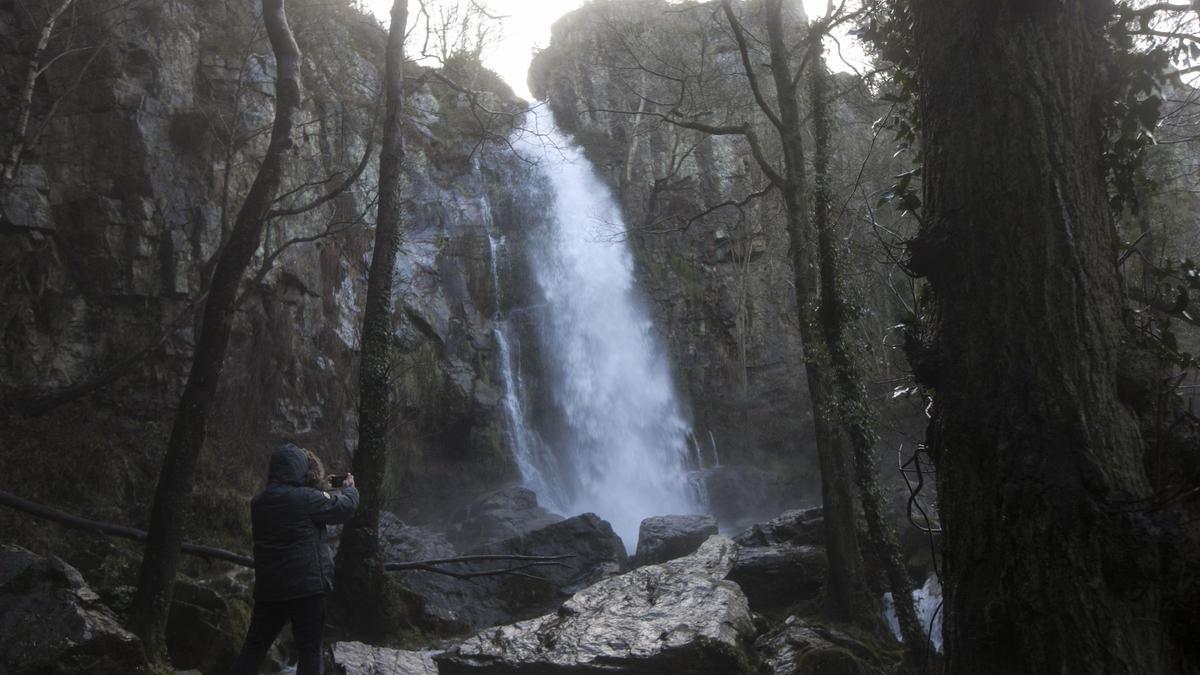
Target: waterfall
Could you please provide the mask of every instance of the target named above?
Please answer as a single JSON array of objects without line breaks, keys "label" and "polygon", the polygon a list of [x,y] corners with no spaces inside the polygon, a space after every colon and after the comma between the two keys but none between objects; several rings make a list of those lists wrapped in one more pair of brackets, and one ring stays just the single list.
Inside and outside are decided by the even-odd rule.
[{"label": "waterfall", "polygon": [[[549,508],[568,514],[592,511],[610,522],[629,548],[635,546],[640,520],[651,515],[700,513],[703,509],[687,480],[689,422],[675,393],[668,360],[634,285],[633,261],[619,207],[578,147],[555,126],[551,112],[544,106],[527,118],[538,133],[527,133],[513,143],[520,153],[535,162],[553,190],[553,206],[548,230],[527,257],[535,280],[546,301],[538,317],[538,331],[548,388],[562,419],[562,428],[545,437],[553,451],[526,429],[514,429],[513,451],[526,484],[536,491]],[[523,426],[521,387],[511,372],[505,377],[512,399],[510,423]],[[503,353],[508,344],[496,333]]]},{"label": "waterfall", "polygon": [[507,334],[508,325],[500,309],[500,283],[497,260],[503,249],[503,241],[497,239],[493,233],[489,233],[492,285],[496,299],[494,308],[493,333],[497,347],[501,376],[505,389],[504,408],[510,445],[524,483],[548,504],[563,502],[562,488],[546,478],[543,470],[552,465],[548,450],[526,421],[525,408],[525,389],[519,366],[512,351]]}]

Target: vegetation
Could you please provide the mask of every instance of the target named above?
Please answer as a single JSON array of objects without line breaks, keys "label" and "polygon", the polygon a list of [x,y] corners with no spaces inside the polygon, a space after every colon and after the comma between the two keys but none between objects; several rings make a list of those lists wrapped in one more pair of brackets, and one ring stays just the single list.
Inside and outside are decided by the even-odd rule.
[{"label": "vegetation", "polygon": [[[779,555],[821,590],[764,611],[754,620],[780,629],[800,617],[839,633],[835,647],[810,630],[799,671],[1194,673],[1200,596],[1200,302],[1200,3],[1139,0],[843,0],[810,21],[786,0],[685,3],[601,0],[562,20],[532,68],[533,85],[614,191],[628,228],[604,233],[630,253],[654,320],[698,412],[687,431],[690,478],[714,502],[770,501],[774,472],[788,476],[772,506],[800,504],[798,474],[819,487],[820,537],[761,546],[820,546]],[[546,329],[545,299],[524,267],[546,229],[546,178],[515,138],[530,133],[526,104],[486,64],[499,19],[482,1],[393,2],[389,29],[346,2],[299,6],[287,17],[283,0],[264,0],[255,24],[238,26],[241,44],[214,50],[182,20],[136,0],[109,7],[85,0],[39,0],[22,11],[0,7],[22,30],[0,35],[0,108],[0,343],[1,525],[15,542],[74,562],[143,642],[154,668],[188,657],[214,668],[248,620],[246,588],[220,565],[249,565],[247,499],[259,485],[266,443],[293,438],[357,477],[363,504],[339,536],[333,617],[338,636],[420,648],[465,626],[435,602],[500,575],[506,602],[566,591],[525,569],[568,565],[558,552],[478,548],[473,555],[423,554],[449,545],[475,497],[520,477],[513,419],[525,414],[550,455],[567,436],[549,392],[558,367],[524,334]],[[944,591],[944,655],[931,648],[928,607],[913,601],[914,573],[938,576]],[[699,642],[749,673],[766,654],[744,636]],[[847,29],[868,48],[869,73],[829,72]],[[33,523],[11,510],[144,543],[94,544]],[[420,593],[395,580],[398,572],[439,572],[456,590]],[[179,645],[185,604],[220,635]],[[384,524],[402,530],[415,560],[385,560]],[[207,58],[146,47],[154,30]],[[883,624],[880,597],[893,597],[901,647]],[[762,481],[735,490],[717,480],[729,467]],[[899,471],[879,456],[901,443]],[[679,656],[701,668],[706,651]],[[823,570],[799,569],[824,555]]]}]

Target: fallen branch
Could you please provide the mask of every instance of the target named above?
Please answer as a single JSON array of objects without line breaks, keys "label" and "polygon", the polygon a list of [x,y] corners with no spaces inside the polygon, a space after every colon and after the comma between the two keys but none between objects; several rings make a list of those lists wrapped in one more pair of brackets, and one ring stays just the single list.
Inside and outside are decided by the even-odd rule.
[{"label": "fallen branch", "polygon": [[[467,572],[456,572],[441,568],[429,561],[416,561],[384,564],[385,571],[400,571],[413,570],[430,572],[459,579],[504,575],[510,575],[528,578],[537,578],[519,571],[526,569],[547,566],[566,566],[559,561],[573,556],[549,556],[545,557],[529,556],[494,556],[498,559],[542,558],[535,561],[509,567]],[[445,563],[464,562],[460,559],[447,559],[436,562]]]},{"label": "fallen branch", "polygon": [[[385,571],[398,571],[415,570],[431,572],[459,579],[504,575],[531,577],[519,571],[535,567],[552,566],[565,566],[562,561],[575,557],[571,555],[543,556],[512,554],[479,554],[437,559],[384,563]],[[135,528],[78,517],[0,490],[0,505],[71,527],[100,534],[144,542],[147,536],[146,532]],[[181,548],[183,553],[208,559],[218,559],[248,568],[254,568],[254,558],[222,549],[201,544],[183,543]],[[505,561],[523,563],[508,567],[474,571],[457,572],[437,567],[441,565],[478,562]]]},{"label": "fallen branch", "polygon": [[[110,536],[144,542],[148,536],[146,532],[135,528],[86,519],[59,511],[0,490],[0,504],[33,515],[60,523],[72,527]],[[253,567],[254,562],[252,558],[219,548],[203,545],[183,543],[181,548],[184,553],[205,558],[222,560],[245,567]]]}]

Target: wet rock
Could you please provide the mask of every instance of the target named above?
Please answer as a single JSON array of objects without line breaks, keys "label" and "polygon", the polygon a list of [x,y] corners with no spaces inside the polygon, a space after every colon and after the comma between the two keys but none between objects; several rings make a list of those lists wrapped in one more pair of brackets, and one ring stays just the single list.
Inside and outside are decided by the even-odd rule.
[{"label": "wet rock", "polygon": [[639,526],[639,535],[634,563],[638,566],[663,562],[687,555],[695,551],[711,536],[717,534],[717,521],[713,516],[691,515],[670,515],[645,518]]},{"label": "wet rock", "polygon": [[442,532],[433,528],[407,525],[393,513],[384,511],[380,513],[379,533],[380,543],[384,551],[384,559],[388,561],[406,561],[436,559],[456,556],[457,552]]},{"label": "wet rock", "polygon": [[733,539],[742,547],[738,562],[729,578],[741,586],[755,612],[785,608],[799,601],[816,597],[825,581],[828,563],[823,546],[823,525],[820,508],[788,511],[766,522],[753,525]]},{"label": "wet rock", "polygon": [[779,544],[770,546],[740,548],[738,562],[728,578],[740,586],[755,611],[784,608],[798,601],[815,598],[825,582],[827,569],[827,559],[823,548],[788,544]]},{"label": "wet rock", "polygon": [[0,547],[0,671],[13,675],[28,673],[84,674],[97,673],[146,673],[146,661],[140,640],[121,626],[111,611],[99,601],[99,597],[86,583],[78,571],[58,558],[44,558],[20,547],[5,545]]},{"label": "wet rock", "polygon": [[831,675],[852,675],[884,673],[885,664],[876,651],[843,631],[831,628],[791,615],[783,623],[759,637],[754,644],[754,649],[760,658],[761,672],[776,675],[806,675],[812,673],[819,673]]},{"label": "wet rock", "polygon": [[592,513],[585,513],[500,542],[496,542],[473,549],[470,553],[501,553],[542,556],[569,555],[573,557],[553,566],[543,566],[526,570],[530,574],[543,578],[567,593],[573,593],[603,578],[624,572],[629,566],[624,544],[608,522]]},{"label": "wet rock", "polygon": [[[508,539],[472,549],[467,554],[568,555],[573,556],[558,565],[533,567],[521,570],[522,574],[460,579],[424,571],[404,572],[397,578],[401,585],[424,599],[424,611],[430,618],[475,629],[538,615],[554,609],[571,593],[602,578],[623,572],[627,567],[624,545],[608,523],[593,514],[582,514]],[[508,567],[520,563],[501,561],[446,567],[454,572]]]},{"label": "wet rock", "polygon": [[410,651],[371,646],[358,642],[338,642],[333,645],[332,651],[333,674],[338,675],[438,675],[438,670],[431,657],[436,652],[424,651]]},{"label": "wet rock", "polygon": [[441,674],[480,673],[661,673],[732,675],[753,672],[752,659],[745,643],[755,633],[747,602],[737,585],[724,580],[736,561],[737,546],[727,537],[712,536],[692,555],[662,564],[650,565],[601,581],[577,593],[555,613],[482,632],[436,658]]},{"label": "wet rock", "polygon": [[513,485],[483,495],[454,515],[448,533],[451,543],[460,550],[466,550],[475,546],[511,538],[563,520],[561,516],[551,513],[538,505],[537,497],[534,492],[521,486]]},{"label": "wet rock", "polygon": [[824,541],[822,512],[820,508],[788,510],[767,522],[755,524],[735,537],[734,541],[743,547],[752,546],[767,546],[785,543],[799,545],[822,546]]}]

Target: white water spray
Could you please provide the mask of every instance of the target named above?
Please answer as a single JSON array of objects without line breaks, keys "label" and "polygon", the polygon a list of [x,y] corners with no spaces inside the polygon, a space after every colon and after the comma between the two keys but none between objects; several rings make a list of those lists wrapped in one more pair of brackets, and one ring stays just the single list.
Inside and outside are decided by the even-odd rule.
[{"label": "white water spray", "polygon": [[[941,653],[943,648],[942,638],[943,608],[942,587],[936,576],[930,574],[922,588],[913,591],[912,596],[918,619],[934,650]],[[889,591],[883,595],[883,609],[884,617],[897,641],[903,641],[898,618],[896,614],[892,595]]]},{"label": "white water spray", "polygon": [[702,509],[686,478],[689,426],[675,393],[667,358],[659,345],[649,315],[637,297],[633,275],[633,262],[618,204],[579,149],[558,129],[545,105],[528,119],[538,131],[515,141],[519,152],[535,160],[553,188],[553,222],[543,249],[529,255],[534,276],[547,302],[539,330],[553,397],[563,413],[566,431],[553,463],[532,444],[513,443],[525,481],[552,509],[569,514],[593,511],[610,522],[629,548],[635,546],[640,520],[651,515],[700,513]]}]

